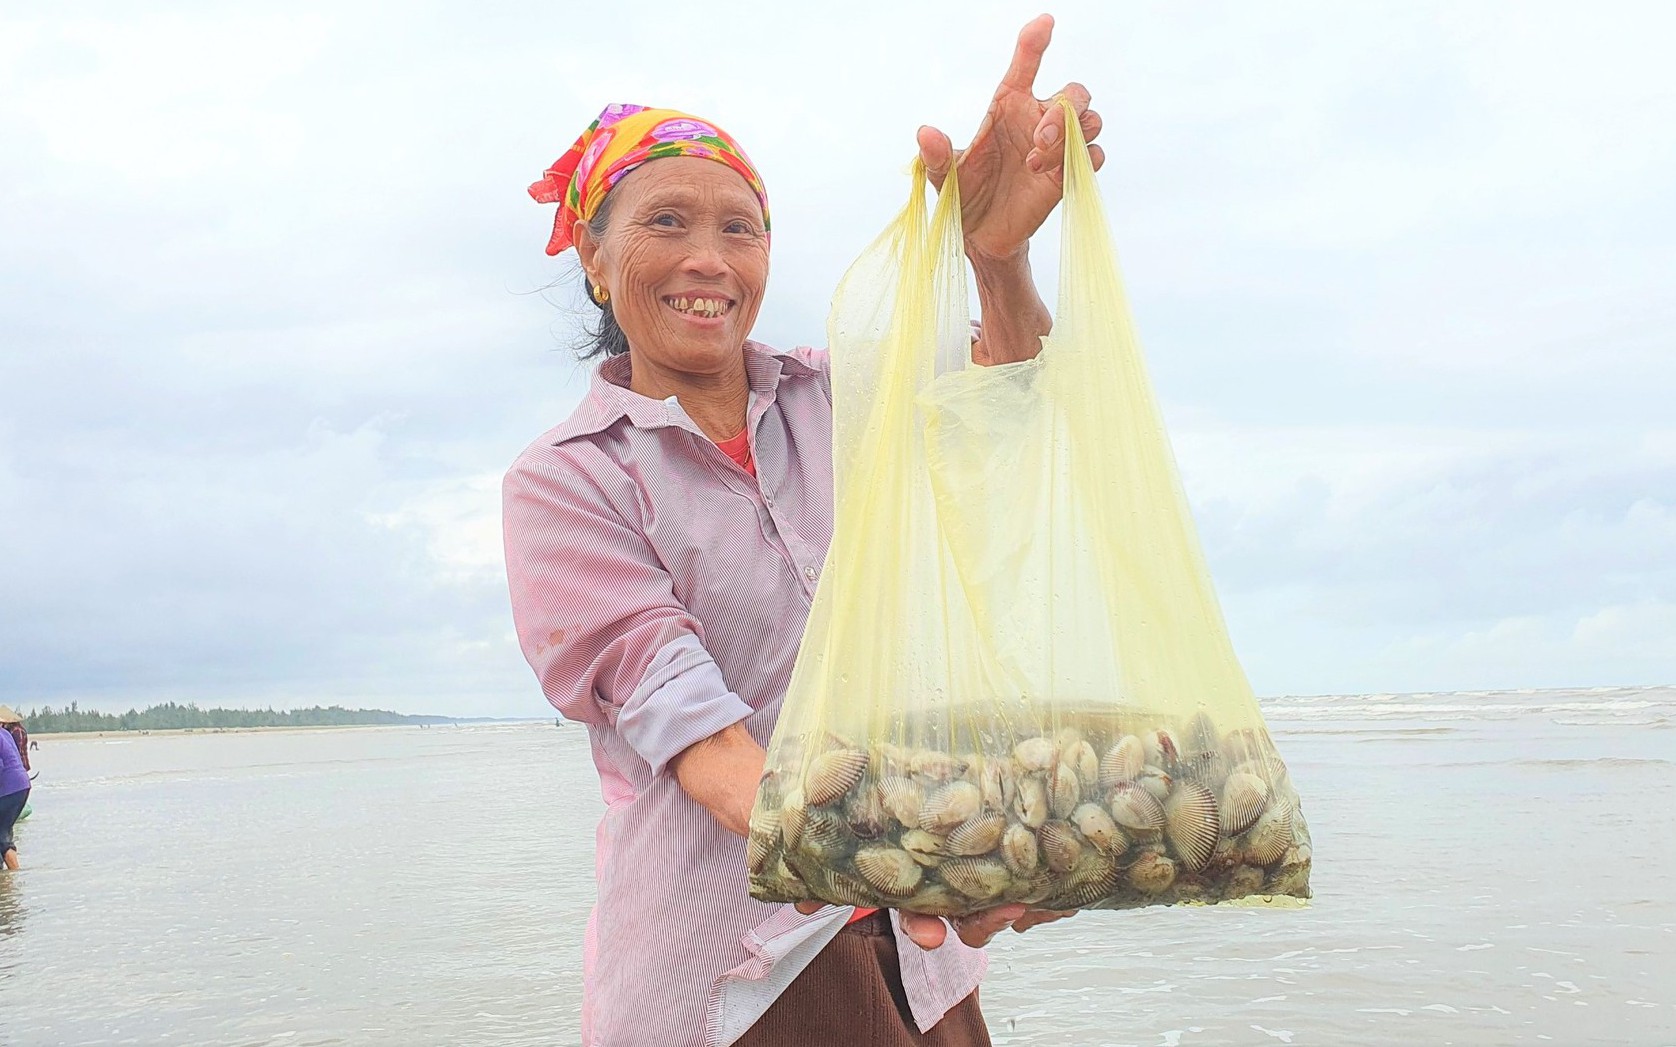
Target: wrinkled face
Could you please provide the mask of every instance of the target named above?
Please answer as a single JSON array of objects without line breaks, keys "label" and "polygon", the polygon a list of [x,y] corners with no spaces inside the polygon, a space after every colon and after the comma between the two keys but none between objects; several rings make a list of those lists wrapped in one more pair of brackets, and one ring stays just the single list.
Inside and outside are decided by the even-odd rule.
[{"label": "wrinkled face", "polygon": [[604,236],[596,241],[579,222],[573,233],[582,264],[593,284],[609,292],[612,309],[629,342],[636,365],[695,375],[712,375],[739,364],[740,351],[759,310],[768,275],[768,245],[760,203],[744,179],[721,163],[697,157],[674,157],[652,161],[631,172],[611,190],[609,220]]}]

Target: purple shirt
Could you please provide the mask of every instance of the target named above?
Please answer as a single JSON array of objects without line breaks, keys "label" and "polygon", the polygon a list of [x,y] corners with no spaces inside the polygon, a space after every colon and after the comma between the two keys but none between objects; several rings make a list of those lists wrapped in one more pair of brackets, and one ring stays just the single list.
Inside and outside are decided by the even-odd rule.
[{"label": "purple shirt", "polygon": [[[667,764],[686,747],[739,721],[765,746],[773,730],[832,533],[831,385],[825,352],[804,348],[785,354],[747,342],[744,357],[751,392],[746,420],[757,472],[755,479],[705,436],[673,397],[659,402],[628,390],[629,357],[606,360],[571,418],[530,445],[507,473],[504,488],[506,554],[514,617],[522,648],[553,707],[587,726],[607,808],[597,833],[598,900],[585,937],[583,1036],[588,1045],[726,1045],[743,1033],[842,926],[851,909],[831,906],[812,916],[749,898],[743,844],[681,790]],[[950,935],[944,947],[925,952],[897,931],[904,986],[917,1024],[924,1030],[977,987],[985,958]]]},{"label": "purple shirt", "polygon": [[0,730],[0,796],[9,795],[30,788],[31,782],[16,743],[9,731]]}]

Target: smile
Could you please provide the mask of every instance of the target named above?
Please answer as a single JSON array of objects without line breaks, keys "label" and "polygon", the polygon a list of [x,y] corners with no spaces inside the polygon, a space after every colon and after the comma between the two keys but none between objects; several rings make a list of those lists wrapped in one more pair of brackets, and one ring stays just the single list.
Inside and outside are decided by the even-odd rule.
[{"label": "smile", "polygon": [[716,318],[727,314],[735,303],[729,299],[710,297],[682,297],[664,297],[663,302],[682,314],[703,318]]}]

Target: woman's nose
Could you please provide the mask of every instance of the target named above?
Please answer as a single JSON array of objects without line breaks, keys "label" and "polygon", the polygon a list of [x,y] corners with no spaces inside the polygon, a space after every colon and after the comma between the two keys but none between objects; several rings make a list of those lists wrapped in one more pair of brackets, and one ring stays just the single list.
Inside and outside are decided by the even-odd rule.
[{"label": "woman's nose", "polygon": [[718,275],[726,271],[722,248],[722,237],[719,231],[711,230],[696,230],[689,239],[689,250],[685,265],[689,271],[705,275]]}]

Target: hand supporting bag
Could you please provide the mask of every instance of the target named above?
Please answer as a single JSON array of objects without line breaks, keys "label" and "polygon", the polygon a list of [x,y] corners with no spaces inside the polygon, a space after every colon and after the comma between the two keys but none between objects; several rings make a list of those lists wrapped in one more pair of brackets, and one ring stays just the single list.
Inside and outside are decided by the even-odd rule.
[{"label": "hand supporting bag", "polygon": [[771,750],[747,848],[754,896],[774,901],[807,898],[956,915],[1016,900],[1053,909],[1135,906],[1273,895],[1308,896],[1309,840],[1296,794],[1231,647],[1131,324],[1106,223],[1077,121],[1068,117],[1061,278],[1053,331],[1037,360],[988,368],[969,365],[957,186],[951,175],[928,223],[920,171],[907,209],[845,275],[831,313],[838,513],[831,551]]}]

